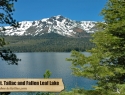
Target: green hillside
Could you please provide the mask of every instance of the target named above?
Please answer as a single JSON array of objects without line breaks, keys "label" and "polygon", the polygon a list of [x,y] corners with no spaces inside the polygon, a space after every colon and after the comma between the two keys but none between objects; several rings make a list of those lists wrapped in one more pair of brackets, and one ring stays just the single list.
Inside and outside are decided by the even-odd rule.
[{"label": "green hillside", "polygon": [[91,37],[89,36],[82,38],[72,38],[66,37],[53,33],[48,33],[50,34],[45,34],[41,36],[4,36],[5,40],[10,43],[8,45],[4,46],[4,49],[8,49],[8,48],[15,52],[70,52],[71,50],[84,51],[87,49],[89,49],[95,45],[89,42],[91,41],[89,41]]}]

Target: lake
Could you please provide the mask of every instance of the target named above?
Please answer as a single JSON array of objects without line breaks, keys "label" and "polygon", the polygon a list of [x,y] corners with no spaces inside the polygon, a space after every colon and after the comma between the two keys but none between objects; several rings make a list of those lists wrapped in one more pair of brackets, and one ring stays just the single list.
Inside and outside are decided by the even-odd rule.
[{"label": "lake", "polygon": [[[47,69],[51,71],[52,73],[51,77],[49,78],[62,78],[65,86],[65,90],[71,90],[72,88],[79,87],[86,89],[92,89],[92,87],[91,86],[96,84],[96,81],[81,77],[76,77],[71,74],[72,72],[70,68],[71,66],[71,62],[66,61],[66,58],[70,58],[71,53],[59,52],[61,53],[55,52],[36,52],[31,53],[16,53],[17,57],[21,59],[21,60],[18,65],[7,65],[7,62],[0,60],[0,65],[1,63],[0,70],[0,78],[43,78],[43,75]],[[83,53],[87,56],[91,55],[89,53],[85,52]]]}]

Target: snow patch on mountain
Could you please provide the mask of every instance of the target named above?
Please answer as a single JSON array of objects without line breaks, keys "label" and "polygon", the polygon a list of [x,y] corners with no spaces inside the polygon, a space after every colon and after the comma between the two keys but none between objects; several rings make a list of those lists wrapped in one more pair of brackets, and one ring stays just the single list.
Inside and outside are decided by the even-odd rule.
[{"label": "snow patch on mountain", "polygon": [[9,26],[5,26],[6,31],[2,31],[2,34],[7,35],[12,35],[10,36],[16,35],[21,36],[26,35],[30,35],[34,36],[38,35],[42,35],[46,33],[50,33],[52,32],[57,33],[64,36],[69,36],[71,37],[82,32],[82,33],[86,32],[87,33],[94,33],[95,31],[94,26],[95,28],[96,22],[94,21],[75,21],[68,18],[64,17],[60,15],[56,16],[54,16],[49,18],[45,18],[41,20],[33,21],[25,21],[19,22],[20,26],[20,27],[15,29],[15,28]]}]

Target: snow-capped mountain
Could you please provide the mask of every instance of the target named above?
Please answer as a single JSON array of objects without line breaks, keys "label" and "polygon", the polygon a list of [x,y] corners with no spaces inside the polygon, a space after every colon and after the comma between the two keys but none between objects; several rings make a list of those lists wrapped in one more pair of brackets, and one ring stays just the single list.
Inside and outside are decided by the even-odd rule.
[{"label": "snow-capped mountain", "polygon": [[49,18],[45,18],[41,20],[33,21],[25,21],[19,22],[20,26],[19,28],[14,29],[14,28],[9,26],[5,26],[6,31],[2,31],[1,33],[5,35],[9,35],[11,36],[15,35],[20,36],[27,35],[25,36],[29,35],[34,36],[38,35],[42,35],[46,33],[50,33],[52,32],[57,33],[64,36],[74,37],[82,34],[83,35],[90,33],[94,33],[96,30],[95,25],[96,27],[96,22],[94,21],[75,21],[68,18],[64,17],[60,15],[56,16],[54,16]]}]

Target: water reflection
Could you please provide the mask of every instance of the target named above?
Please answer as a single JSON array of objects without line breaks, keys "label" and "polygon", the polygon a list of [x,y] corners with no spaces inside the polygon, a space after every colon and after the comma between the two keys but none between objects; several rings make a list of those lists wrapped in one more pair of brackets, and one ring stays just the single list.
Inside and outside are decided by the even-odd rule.
[{"label": "water reflection", "polygon": [[[70,53],[50,53],[52,52],[47,53],[43,52],[45,53],[17,53],[18,58],[22,59],[18,66],[12,65],[7,65],[6,62],[2,61],[0,61],[1,66],[0,67],[0,78],[43,78],[43,75],[48,68],[52,73],[51,78],[62,78],[66,88],[68,90],[77,86],[79,87],[83,87],[87,89],[90,89],[92,84],[93,86],[95,83],[95,81],[84,78],[72,76],[70,66],[71,68],[71,63],[66,61],[65,59],[70,57]],[[89,55],[88,53],[85,54]]]}]

